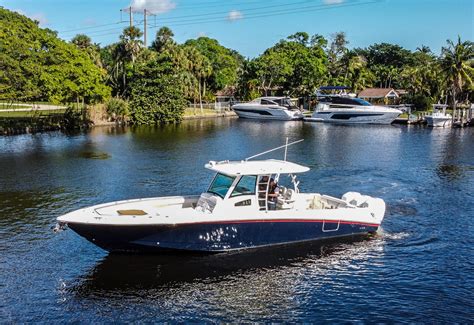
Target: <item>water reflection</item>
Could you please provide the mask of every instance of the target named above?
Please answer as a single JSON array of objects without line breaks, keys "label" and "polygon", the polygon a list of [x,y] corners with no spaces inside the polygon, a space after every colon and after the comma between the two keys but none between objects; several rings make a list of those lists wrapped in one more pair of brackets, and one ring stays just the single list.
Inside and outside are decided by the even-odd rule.
[{"label": "water reflection", "polygon": [[[92,270],[90,274],[85,276],[81,284],[72,289],[82,295],[88,295],[97,291],[120,290],[128,291],[133,288],[163,288],[178,287],[186,283],[209,283],[218,281],[233,280],[235,275],[243,279],[253,278],[252,282],[258,292],[258,286],[267,286],[270,279],[263,280],[268,274],[277,272],[289,266],[301,266],[311,264],[322,258],[330,259],[330,255],[336,255],[348,250],[350,245],[360,243],[355,253],[364,254],[369,249],[373,249],[378,240],[370,236],[362,236],[350,239],[327,241],[323,243],[309,243],[260,249],[238,252],[209,255],[133,255],[109,254]],[[343,258],[350,255],[341,254]]]},{"label": "water reflection", "polygon": [[[64,293],[65,297],[72,293],[77,301],[103,299],[120,301],[121,305],[131,303],[149,303],[153,300],[154,311],[161,313],[161,319],[181,317],[187,321],[196,317],[202,321],[204,313],[213,318],[218,317],[222,320],[255,319],[256,315],[263,320],[278,320],[277,315],[287,315],[299,311],[314,312],[308,310],[310,301],[302,300],[302,295],[318,296],[318,292],[327,299],[328,290],[340,291],[348,278],[362,283],[383,256],[384,239],[380,237],[364,237],[327,242],[276,247],[243,252],[201,256],[177,255],[162,256],[108,255],[88,274],[81,278],[79,284],[71,286]],[[330,299],[336,301],[338,296],[331,292]]]}]

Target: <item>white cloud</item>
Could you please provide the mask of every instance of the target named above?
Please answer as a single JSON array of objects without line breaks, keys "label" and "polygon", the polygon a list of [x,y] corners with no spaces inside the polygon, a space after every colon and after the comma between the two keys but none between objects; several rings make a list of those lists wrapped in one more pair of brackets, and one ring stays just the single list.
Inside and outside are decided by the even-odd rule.
[{"label": "white cloud", "polygon": [[48,24],[49,22],[45,15],[45,14],[40,12],[31,14],[27,13],[20,9],[15,9],[13,10],[20,14],[26,16],[31,19],[39,22],[39,24],[43,26]]},{"label": "white cloud", "polygon": [[132,0],[131,4],[129,5],[131,6],[133,11],[136,12],[143,12],[144,9],[154,14],[159,14],[167,12],[174,9],[176,7],[176,3],[175,3],[170,0]]},{"label": "white cloud", "polygon": [[91,18],[87,18],[85,19],[81,22],[81,26],[84,26],[89,27],[97,25],[97,21],[95,19]]},{"label": "white cloud", "polygon": [[230,21],[235,21],[243,18],[243,16],[242,12],[235,10],[233,10],[229,12],[227,18]]},{"label": "white cloud", "polygon": [[197,37],[205,37],[208,35],[204,32],[199,32]]},{"label": "white cloud", "polygon": [[323,3],[326,5],[332,5],[341,4],[346,0],[323,0]]}]

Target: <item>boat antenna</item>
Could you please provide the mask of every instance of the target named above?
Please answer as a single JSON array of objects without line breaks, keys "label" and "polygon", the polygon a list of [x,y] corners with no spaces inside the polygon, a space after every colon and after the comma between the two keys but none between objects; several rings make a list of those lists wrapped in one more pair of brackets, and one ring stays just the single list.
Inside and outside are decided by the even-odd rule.
[{"label": "boat antenna", "polygon": [[249,157],[245,158],[245,161],[247,161],[254,158],[280,149],[285,148],[285,154],[284,158],[286,162],[287,151],[287,147],[294,144],[304,141],[304,139],[302,139],[289,143],[288,142],[288,137],[286,140],[286,144],[282,146],[277,147],[263,152],[257,154]]}]

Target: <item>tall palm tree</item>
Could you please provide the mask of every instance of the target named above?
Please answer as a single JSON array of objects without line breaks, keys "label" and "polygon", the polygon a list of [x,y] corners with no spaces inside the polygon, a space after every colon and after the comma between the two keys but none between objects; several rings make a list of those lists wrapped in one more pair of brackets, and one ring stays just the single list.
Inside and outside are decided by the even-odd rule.
[{"label": "tall palm tree", "polygon": [[173,40],[174,34],[171,29],[165,26],[160,28],[156,34],[155,40],[153,42],[151,46],[154,49],[158,52],[160,52],[166,49],[175,45],[175,41]]},{"label": "tall palm tree", "polygon": [[198,82],[198,94],[201,112],[203,113],[202,97],[205,97],[206,89],[206,80],[212,73],[212,66],[208,58],[199,52],[199,50],[194,47],[188,46],[190,47],[186,47],[186,53],[189,71],[194,75]]},{"label": "tall palm tree", "polygon": [[474,72],[473,66],[474,64],[474,43],[470,41],[461,42],[461,39],[458,35],[458,40],[456,44],[451,40],[447,40],[448,47],[442,47],[441,60],[441,68],[445,75],[447,82],[452,94],[453,105],[454,109],[456,106],[456,96],[462,92],[464,87],[471,88],[473,84],[472,76]]},{"label": "tall palm tree", "polygon": [[132,62],[132,66],[133,65],[140,52],[143,47],[143,42],[139,39],[143,34],[138,27],[132,26],[133,27],[128,27],[124,29],[122,35],[120,35],[122,55],[122,57],[127,59]]}]

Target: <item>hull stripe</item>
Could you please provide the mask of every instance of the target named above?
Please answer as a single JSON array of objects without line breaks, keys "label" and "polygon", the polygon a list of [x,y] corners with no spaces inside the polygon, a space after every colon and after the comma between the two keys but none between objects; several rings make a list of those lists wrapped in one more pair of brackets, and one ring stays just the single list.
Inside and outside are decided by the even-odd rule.
[{"label": "hull stripe", "polygon": [[257,223],[324,223],[322,222],[329,223],[352,224],[366,226],[374,227],[378,227],[380,225],[376,223],[369,223],[353,221],[331,220],[320,219],[316,220],[312,219],[256,219],[252,220],[240,220],[218,221],[214,221],[196,222],[173,224],[176,225],[186,225],[209,224],[234,224]]}]

